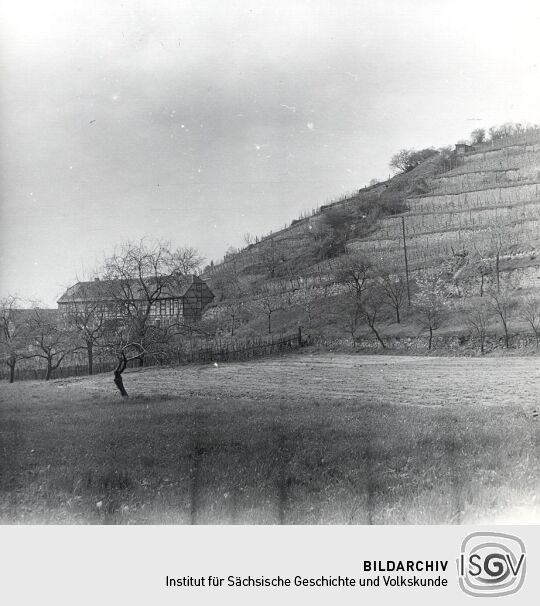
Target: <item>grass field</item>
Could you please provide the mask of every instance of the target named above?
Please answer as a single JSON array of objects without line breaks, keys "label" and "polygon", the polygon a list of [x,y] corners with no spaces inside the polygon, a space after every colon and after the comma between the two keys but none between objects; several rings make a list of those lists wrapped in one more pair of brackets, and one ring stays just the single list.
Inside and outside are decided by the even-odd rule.
[{"label": "grass field", "polygon": [[538,422],[533,417],[540,391],[540,376],[535,358],[426,358],[307,353],[248,363],[140,370],[124,373],[130,399],[120,399],[109,376],[0,385],[0,523],[277,523],[354,524],[528,522],[540,520]]}]

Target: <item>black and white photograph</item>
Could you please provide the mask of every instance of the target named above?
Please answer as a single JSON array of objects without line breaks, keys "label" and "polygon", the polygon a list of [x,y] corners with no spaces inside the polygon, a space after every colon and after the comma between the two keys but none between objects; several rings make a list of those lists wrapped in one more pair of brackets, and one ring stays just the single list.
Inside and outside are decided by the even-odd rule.
[{"label": "black and white photograph", "polygon": [[540,520],[539,410],[540,406],[540,6],[537,1],[411,0],[231,0],[25,0],[2,2],[0,36],[0,525],[314,525],[537,525]]}]

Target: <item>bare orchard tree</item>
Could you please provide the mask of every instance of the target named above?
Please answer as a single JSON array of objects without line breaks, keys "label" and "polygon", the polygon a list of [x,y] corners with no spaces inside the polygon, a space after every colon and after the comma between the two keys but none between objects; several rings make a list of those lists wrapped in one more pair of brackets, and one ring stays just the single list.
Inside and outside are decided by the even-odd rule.
[{"label": "bare orchard tree", "polygon": [[465,269],[469,264],[469,259],[470,255],[468,250],[463,245],[461,249],[455,249],[451,245],[452,256],[448,258],[444,265],[447,271],[448,275],[452,276],[452,282],[458,297],[463,296],[464,292],[462,288],[463,279],[466,273]]},{"label": "bare orchard tree", "polygon": [[502,288],[494,289],[489,292],[489,304],[492,312],[502,326],[504,334],[505,347],[509,349],[509,324],[514,304],[512,296],[512,289],[508,286]]},{"label": "bare orchard tree", "polygon": [[57,311],[49,309],[43,309],[36,307],[31,310],[28,321],[28,329],[30,336],[30,349],[28,357],[39,358],[44,360],[46,364],[46,373],[45,380],[50,380],[54,371],[59,368],[66,355],[74,350],[74,345],[70,340],[70,336],[59,321]]},{"label": "bare orchard tree", "polygon": [[432,346],[433,332],[441,326],[445,317],[445,314],[450,297],[447,286],[442,277],[442,272],[439,268],[425,272],[416,279],[417,291],[413,299],[413,304],[419,315],[419,320],[422,327],[429,332],[428,350],[431,350]]},{"label": "bare orchard tree", "polygon": [[174,248],[167,242],[148,242],[142,241],[138,243],[128,242],[119,247],[111,256],[105,259],[103,271],[104,284],[109,307],[107,313],[114,316],[115,322],[113,337],[108,339],[107,348],[116,355],[118,362],[115,372],[115,383],[124,396],[123,387],[120,383],[121,376],[130,360],[138,360],[139,365],[143,366],[145,357],[149,354],[156,356],[162,355],[164,348],[164,341],[170,332],[154,325],[151,315],[156,303],[168,289],[175,290],[183,283],[186,269],[196,271],[195,259],[199,258],[194,249]]},{"label": "bare orchard tree", "polygon": [[469,300],[461,305],[460,311],[464,314],[466,324],[470,331],[478,337],[480,344],[480,350],[483,355],[485,352],[485,342],[490,321],[493,316],[492,308],[485,298],[479,301],[473,301]]},{"label": "bare orchard tree", "polygon": [[500,291],[501,287],[500,281],[501,267],[501,259],[504,252],[512,242],[511,233],[509,230],[509,226],[499,221],[493,220],[490,223],[488,230],[488,241],[490,252],[494,260],[494,270],[497,290]]},{"label": "bare orchard tree", "polygon": [[404,274],[399,272],[383,272],[376,280],[379,291],[380,302],[384,303],[392,309],[395,315],[398,325],[401,319],[400,312],[407,302],[407,283]]},{"label": "bare orchard tree", "polygon": [[540,340],[540,302],[537,296],[530,294],[520,301],[518,309],[519,317],[530,326],[535,336],[536,345],[536,349],[538,349]]},{"label": "bare orchard tree", "polygon": [[86,351],[87,356],[88,374],[93,376],[95,349],[103,347],[103,339],[105,332],[106,325],[105,310],[102,302],[93,298],[90,291],[85,285],[87,283],[81,283],[78,293],[80,300],[70,306],[67,312],[63,318],[67,329],[72,332],[75,338],[74,340],[79,342],[78,348]]},{"label": "bare orchard tree", "polygon": [[[193,249],[178,248],[174,249],[166,242],[142,242],[136,243],[128,242],[119,247],[104,263],[103,275],[108,299],[113,308],[115,316],[122,319],[124,325],[128,327],[129,338],[142,351],[146,351],[149,335],[153,333],[151,319],[151,313],[154,305],[167,290],[176,288],[183,282],[186,267],[194,268],[194,265],[186,265],[184,254],[186,250],[190,251],[189,256],[193,258]],[[144,354],[137,357],[142,362]]]},{"label": "bare orchard tree", "polygon": [[374,282],[370,282],[366,294],[361,301],[358,302],[359,308],[359,317],[367,324],[379,343],[383,349],[386,349],[386,345],[377,327],[381,317],[381,310],[383,306],[384,296],[383,292],[379,286]]},{"label": "bare orchard tree", "polygon": [[[123,398],[128,396],[123,381],[123,373],[130,362],[135,360],[139,361],[149,354],[156,356],[166,356],[168,349],[169,331],[155,326],[147,326],[145,338],[141,340],[138,331],[138,327],[123,323],[121,319],[114,322],[115,326],[108,326],[106,349],[115,357],[117,362],[114,371],[114,382]],[[135,334],[131,331],[135,329]]]},{"label": "bare orchard tree", "polygon": [[219,305],[216,309],[221,325],[225,324],[228,330],[230,330],[230,335],[234,336],[236,327],[239,321],[240,321],[246,316],[246,303],[244,300],[236,299],[228,299],[219,304]]},{"label": "bare orchard tree", "polygon": [[28,356],[28,322],[26,311],[20,309],[22,304],[21,300],[15,296],[8,296],[0,301],[0,355],[3,360],[9,369],[9,382],[13,383],[15,379],[15,371],[18,362]]},{"label": "bare orchard tree", "polygon": [[486,281],[489,276],[493,274],[494,270],[492,261],[476,248],[469,261],[469,273],[474,279],[478,280],[479,286],[479,296],[483,297],[484,294]]},{"label": "bare orchard tree", "polygon": [[273,314],[286,306],[283,295],[280,293],[265,292],[252,301],[251,307],[252,311],[256,314],[260,314],[265,316],[267,321],[267,330],[268,334],[272,334],[272,325],[271,323]]},{"label": "bare orchard tree", "polygon": [[353,343],[353,347],[357,347],[358,337],[358,332],[363,323],[361,316],[359,303],[356,297],[350,293],[349,293],[343,298],[344,306],[345,327],[351,336]]},{"label": "bare orchard tree", "polygon": [[366,287],[368,278],[372,276],[372,266],[371,262],[361,255],[352,253],[344,255],[339,259],[336,278],[339,283],[344,284],[358,301],[361,301],[364,291]]},{"label": "bare orchard tree", "polygon": [[316,288],[304,288],[297,290],[293,293],[292,300],[293,304],[298,306],[305,312],[307,320],[307,327],[312,329],[312,324],[313,316],[317,300],[323,296],[322,289],[314,287]]}]

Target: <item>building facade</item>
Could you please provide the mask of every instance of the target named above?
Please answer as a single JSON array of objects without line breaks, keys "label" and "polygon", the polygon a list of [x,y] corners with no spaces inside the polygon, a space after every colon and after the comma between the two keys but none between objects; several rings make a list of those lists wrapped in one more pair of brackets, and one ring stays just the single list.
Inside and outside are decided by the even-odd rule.
[{"label": "building facade", "polygon": [[196,275],[149,278],[143,281],[133,280],[95,280],[88,282],[79,282],[68,289],[57,302],[60,316],[65,318],[78,314],[94,314],[106,319],[120,319],[126,316],[126,312],[132,315],[140,313],[145,314],[150,304],[149,317],[150,321],[159,326],[166,326],[176,322],[192,322],[200,320],[205,309],[214,300],[214,295],[206,283]]}]

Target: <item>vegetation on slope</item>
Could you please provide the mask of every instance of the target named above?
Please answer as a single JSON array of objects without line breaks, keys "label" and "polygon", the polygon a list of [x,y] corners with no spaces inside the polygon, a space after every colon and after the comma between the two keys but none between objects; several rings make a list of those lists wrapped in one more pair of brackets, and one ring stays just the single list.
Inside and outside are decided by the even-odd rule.
[{"label": "vegetation on slope", "polygon": [[[529,275],[536,265],[536,244],[532,235],[537,228],[538,201],[529,186],[540,169],[540,134],[537,128],[509,124],[491,129],[489,136],[473,131],[469,152],[462,156],[447,148],[439,150],[401,150],[399,173],[387,182],[374,184],[321,209],[312,216],[294,221],[291,227],[251,243],[245,249],[228,255],[223,263],[206,268],[206,275],[218,295],[218,306],[208,315],[215,320],[208,325],[222,334],[242,335],[265,331],[260,309],[274,305],[274,331],[290,330],[299,324],[312,328],[325,339],[350,337],[354,345],[357,337],[370,333],[384,349],[383,333],[392,336],[415,336],[425,330],[430,348],[434,330],[476,338],[465,311],[484,296],[487,331],[493,337],[502,330],[505,344],[509,344],[507,323],[503,322],[497,305],[502,282],[512,293],[510,331],[534,332],[536,325],[526,321],[528,314],[521,302],[532,294]],[[436,313],[419,302],[425,299],[425,271],[444,283],[445,291],[433,305]],[[358,292],[343,276],[354,273],[359,266],[365,266],[365,292]],[[530,210],[524,215],[520,205],[531,190]],[[482,191],[474,182],[459,175],[480,174]],[[403,285],[407,285],[407,302],[403,305]],[[512,164],[511,180],[507,180],[507,165]],[[498,158],[497,170],[490,169],[494,157]],[[434,326],[428,316],[439,316]],[[408,268],[404,259],[407,246]]]}]

